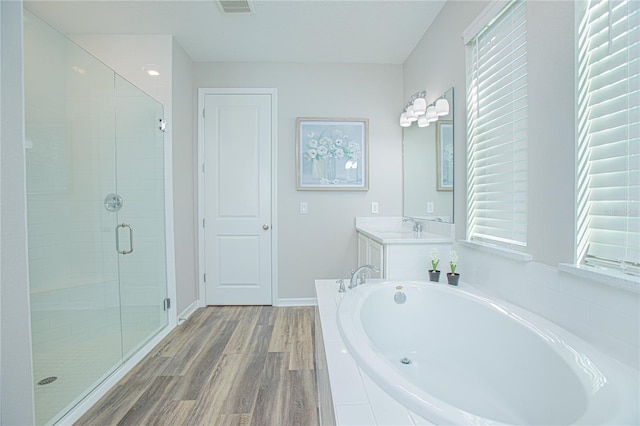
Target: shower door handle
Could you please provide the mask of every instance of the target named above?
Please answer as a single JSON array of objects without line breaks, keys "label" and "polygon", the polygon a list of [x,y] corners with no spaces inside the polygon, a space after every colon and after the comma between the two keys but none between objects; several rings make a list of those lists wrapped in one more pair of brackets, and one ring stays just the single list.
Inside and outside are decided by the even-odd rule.
[{"label": "shower door handle", "polygon": [[[132,253],[134,249],[133,240],[133,229],[132,225],[124,223],[123,223],[116,226],[116,249],[119,254],[126,255]],[[130,246],[129,250],[120,250],[120,246],[119,231],[120,228],[129,228]]]}]

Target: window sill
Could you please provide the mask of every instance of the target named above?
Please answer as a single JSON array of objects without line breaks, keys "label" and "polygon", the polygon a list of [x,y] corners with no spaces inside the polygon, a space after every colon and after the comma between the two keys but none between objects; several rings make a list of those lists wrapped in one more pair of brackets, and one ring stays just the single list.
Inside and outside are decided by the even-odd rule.
[{"label": "window sill", "polygon": [[597,281],[604,284],[636,293],[640,293],[640,277],[630,276],[617,271],[601,269],[594,267],[563,263],[558,265],[559,270],[579,277]]},{"label": "window sill", "polygon": [[463,240],[459,240],[458,243],[463,246],[469,247],[475,249],[507,258],[518,261],[527,262],[531,261],[532,257],[530,254],[494,245],[479,242],[475,241]]}]

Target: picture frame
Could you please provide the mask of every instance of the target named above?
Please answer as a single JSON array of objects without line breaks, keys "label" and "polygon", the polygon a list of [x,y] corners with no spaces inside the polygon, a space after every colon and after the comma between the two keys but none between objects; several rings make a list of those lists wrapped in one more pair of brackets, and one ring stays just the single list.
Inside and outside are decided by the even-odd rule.
[{"label": "picture frame", "polygon": [[453,134],[453,124],[452,120],[438,120],[436,127],[436,153],[437,165],[436,169],[437,177],[437,191],[453,191],[454,177],[454,157]]},{"label": "picture frame", "polygon": [[320,118],[298,117],[296,121],[296,162],[297,190],[325,190],[364,191],[368,190],[369,180],[369,120],[365,118]]}]

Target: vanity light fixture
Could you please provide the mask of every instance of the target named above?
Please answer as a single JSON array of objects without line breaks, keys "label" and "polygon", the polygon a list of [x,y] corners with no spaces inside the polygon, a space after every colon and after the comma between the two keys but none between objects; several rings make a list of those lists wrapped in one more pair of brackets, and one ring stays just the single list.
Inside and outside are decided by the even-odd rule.
[{"label": "vanity light fixture", "polygon": [[417,121],[419,127],[427,127],[432,122],[437,121],[439,117],[449,114],[449,101],[443,96],[434,103],[428,105],[426,99],[426,91],[423,90],[412,95],[405,107],[399,121],[401,127],[407,127],[411,126],[412,122]]},{"label": "vanity light fixture", "polygon": [[426,92],[422,91],[417,93],[412,96],[410,100],[406,105],[400,117],[400,127],[407,127],[411,126],[411,122],[418,121],[419,117],[423,116],[426,111]]}]

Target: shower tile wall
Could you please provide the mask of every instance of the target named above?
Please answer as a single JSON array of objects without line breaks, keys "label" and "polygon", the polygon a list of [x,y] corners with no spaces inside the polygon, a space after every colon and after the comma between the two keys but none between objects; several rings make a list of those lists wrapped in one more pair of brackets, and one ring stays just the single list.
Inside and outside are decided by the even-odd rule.
[{"label": "shower tile wall", "polygon": [[[26,72],[39,74],[37,79],[27,74],[26,78],[31,84],[27,85],[27,176],[30,276],[33,311],[84,310],[112,305],[114,295],[117,306],[117,293],[108,290],[118,277],[114,274],[108,275],[106,271],[115,271],[116,255],[103,256],[104,245],[113,246],[113,219],[108,217],[98,198],[109,187],[113,187],[114,170],[100,170],[101,161],[113,162],[113,114],[107,113],[113,102],[113,78],[111,73],[100,64],[85,55],[74,56],[63,39],[48,39],[47,43],[38,43],[38,37],[47,38],[47,33],[38,31],[41,27],[32,25],[25,37],[36,38],[27,42],[38,51],[30,50],[26,60],[34,56],[44,56],[49,66],[46,71],[26,66]],[[75,333],[65,325],[57,327],[58,333],[49,330],[52,339],[59,333]],[[66,289],[83,286],[71,295]]]}]

